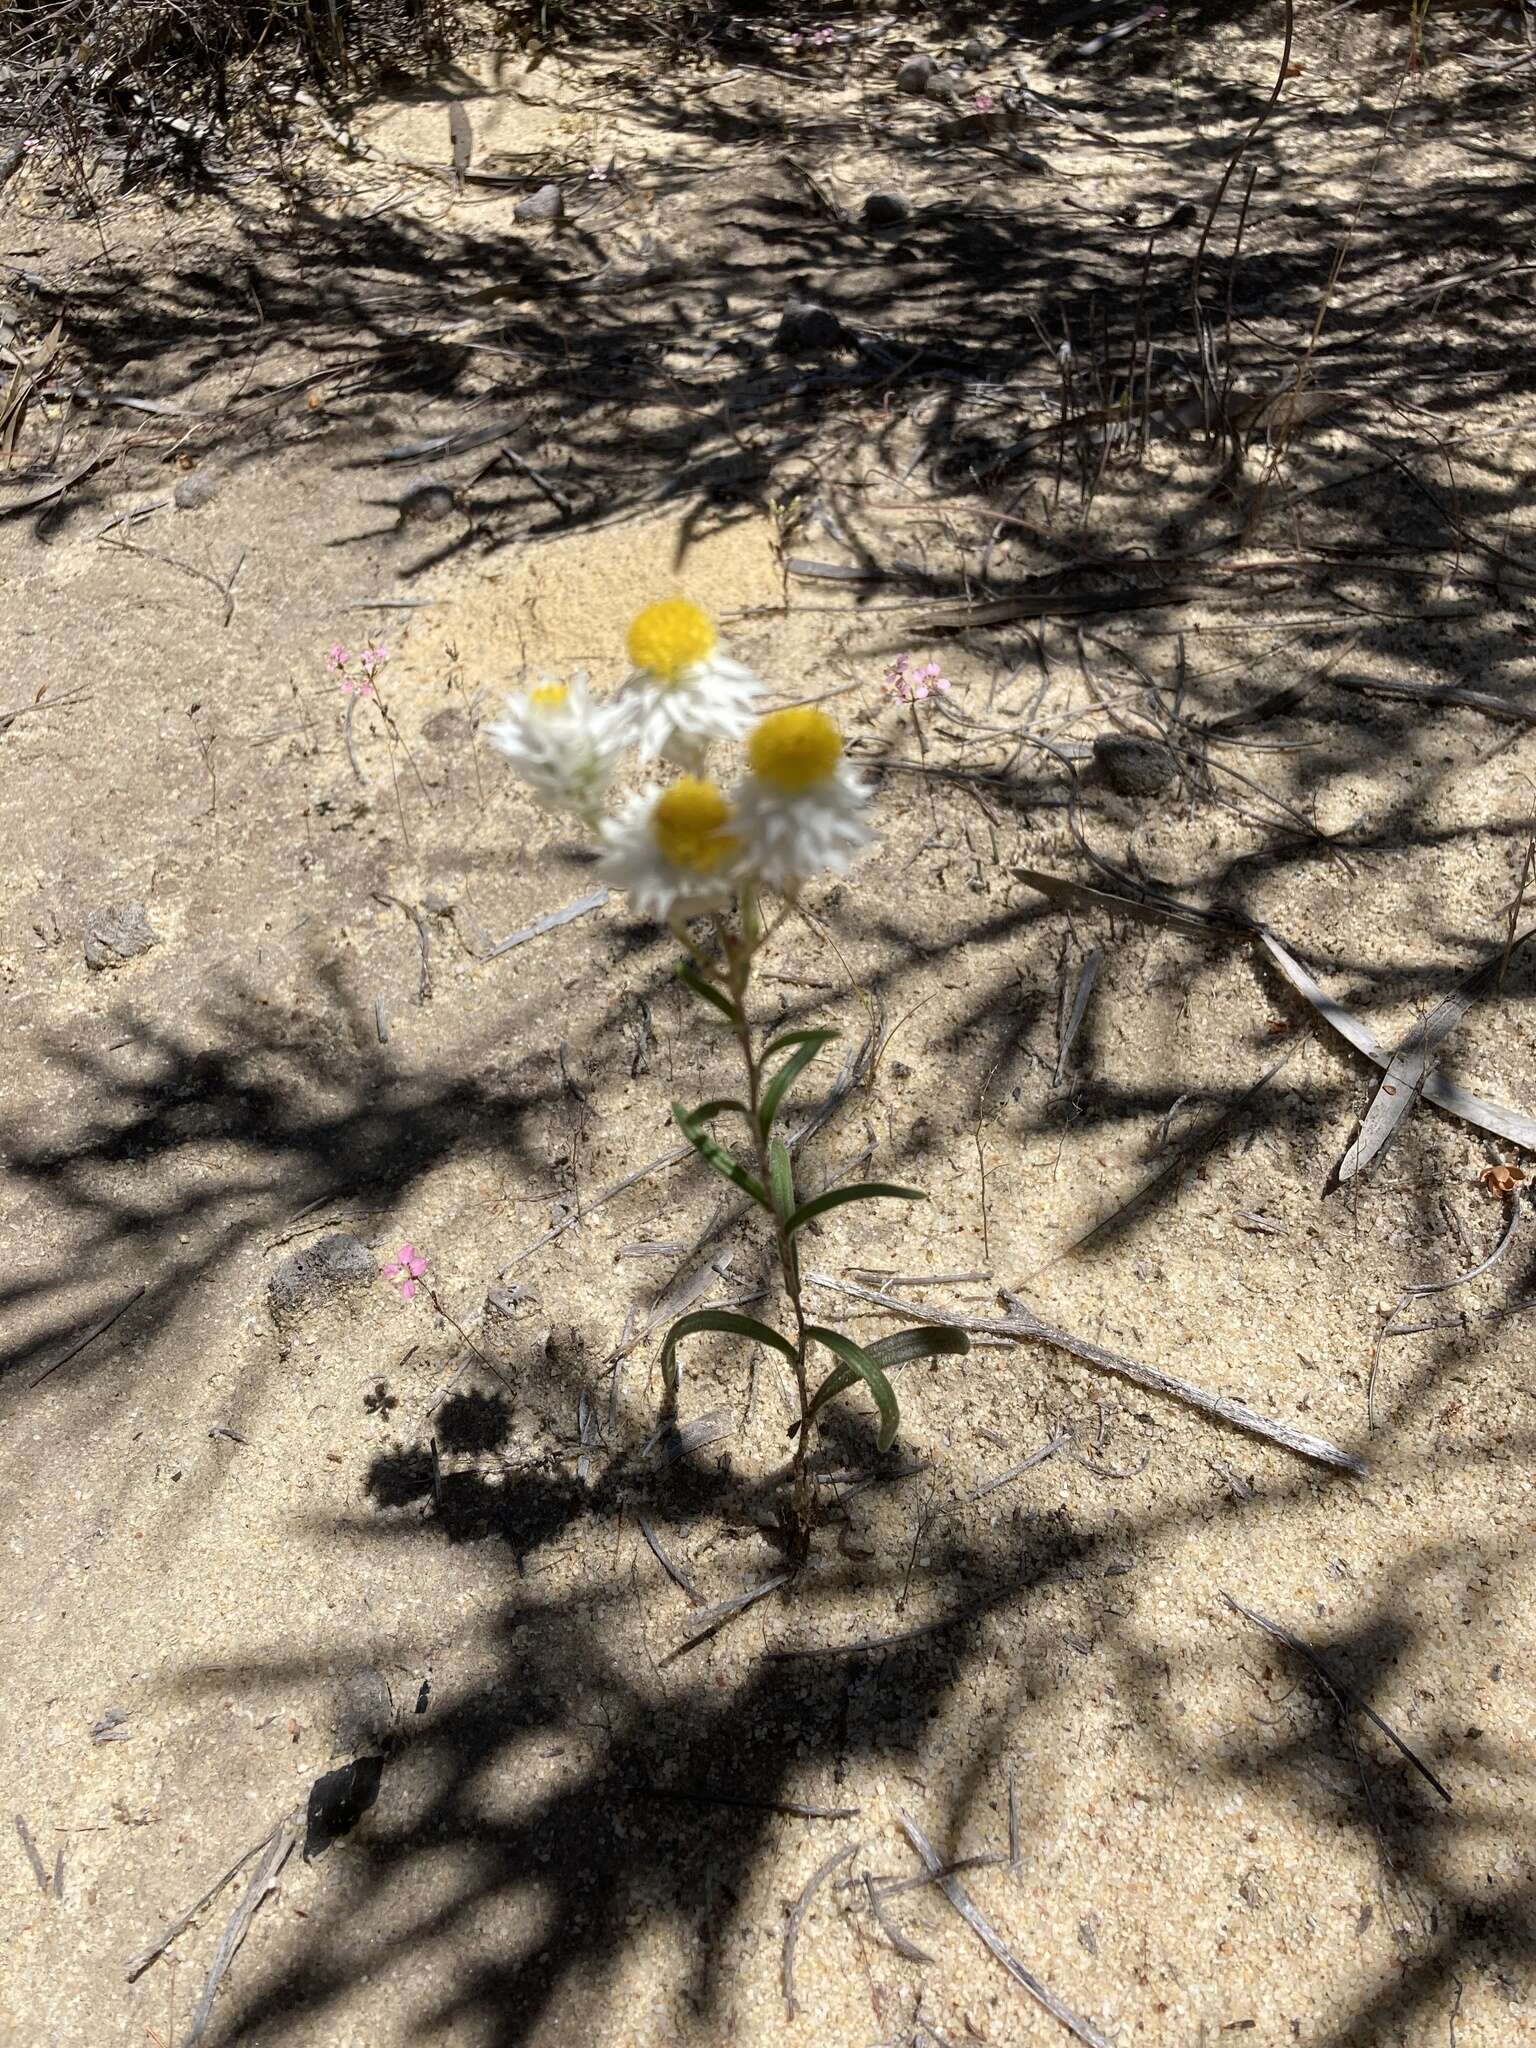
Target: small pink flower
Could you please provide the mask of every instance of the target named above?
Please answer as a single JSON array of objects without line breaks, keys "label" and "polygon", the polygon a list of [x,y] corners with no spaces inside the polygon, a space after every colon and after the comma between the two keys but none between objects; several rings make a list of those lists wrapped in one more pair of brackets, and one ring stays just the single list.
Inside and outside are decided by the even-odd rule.
[{"label": "small pink flower", "polygon": [[897,699],[905,702],[922,701],[933,695],[946,694],[952,686],[937,662],[933,661],[919,667],[912,665],[912,657],[902,653],[887,671],[884,679],[886,686]]},{"label": "small pink flower", "polygon": [[991,112],[996,107],[996,101],[993,95],[985,89],[979,89],[974,96],[974,104],[977,111],[983,113]]},{"label": "small pink flower", "polygon": [[370,682],[389,658],[388,649],[384,645],[371,643],[360,651],[357,658],[364,675]]},{"label": "small pink flower", "polygon": [[341,675],[347,667],[350,657],[348,649],[340,643],[336,643],[328,651],[326,657],[326,665],[329,672],[334,675]]},{"label": "small pink flower", "polygon": [[427,1260],[412,1243],[405,1243],[401,1248],[395,1259],[383,1268],[385,1277],[394,1279],[399,1287],[402,1301],[412,1300],[418,1290],[418,1282],[427,1272]]}]

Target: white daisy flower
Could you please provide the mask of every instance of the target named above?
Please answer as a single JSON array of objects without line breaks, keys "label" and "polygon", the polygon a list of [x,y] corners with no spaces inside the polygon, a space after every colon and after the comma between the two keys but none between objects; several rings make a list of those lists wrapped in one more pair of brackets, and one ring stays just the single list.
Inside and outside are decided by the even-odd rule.
[{"label": "white daisy flower", "polygon": [[633,621],[627,636],[627,649],[633,668],[620,700],[630,705],[635,721],[635,736],[642,758],[660,756],[689,771],[696,773],[711,742],[740,740],[749,729],[762,685],[752,671],[723,654],[714,622],[690,600],[673,598],[649,606]]},{"label": "white daisy flower", "polygon": [[604,881],[628,894],[637,913],[670,922],[724,907],[734,898],[734,862],[738,850],[730,804],[716,784],[685,776],[664,789],[651,785],[599,827],[604,849],[597,868]]},{"label": "white daisy flower", "polygon": [[741,844],[738,866],[764,884],[792,897],[803,882],[824,871],[842,873],[874,837],[863,816],[870,791],[843,757],[843,741],[833,721],[817,709],[803,708],[773,712],[754,728],[746,745],[750,772],[735,795],[733,828]]},{"label": "white daisy flower", "polygon": [[505,717],[486,728],[487,737],[512,763],[515,771],[547,809],[574,812],[590,823],[595,821],[623,751],[633,738],[633,712],[619,702],[599,703],[591,697],[585,675],[577,671],[570,683],[543,681],[524,697],[508,698]]}]

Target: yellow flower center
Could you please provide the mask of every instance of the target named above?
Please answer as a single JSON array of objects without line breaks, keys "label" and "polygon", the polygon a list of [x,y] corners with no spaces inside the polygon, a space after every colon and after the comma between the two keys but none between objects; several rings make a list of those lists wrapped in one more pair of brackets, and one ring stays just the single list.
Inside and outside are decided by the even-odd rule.
[{"label": "yellow flower center", "polygon": [[569,688],[565,683],[553,682],[537,686],[530,692],[530,703],[535,710],[544,712],[558,710],[568,701]]},{"label": "yellow flower center", "polygon": [[674,683],[685,669],[706,659],[719,642],[715,626],[702,609],[687,599],[675,598],[657,602],[641,612],[629,628],[626,645],[629,656],[636,669],[647,671],[669,684]]},{"label": "yellow flower center", "polygon": [[829,778],[835,770],[843,752],[843,741],[833,721],[819,710],[804,708],[774,712],[760,721],[749,737],[747,749],[752,773],[787,794],[797,794]]},{"label": "yellow flower center", "polygon": [[666,859],[676,866],[704,874],[712,873],[735,849],[737,841],[723,829],[731,814],[728,801],[716,784],[686,776],[669,787],[658,800],[651,815],[655,842]]}]

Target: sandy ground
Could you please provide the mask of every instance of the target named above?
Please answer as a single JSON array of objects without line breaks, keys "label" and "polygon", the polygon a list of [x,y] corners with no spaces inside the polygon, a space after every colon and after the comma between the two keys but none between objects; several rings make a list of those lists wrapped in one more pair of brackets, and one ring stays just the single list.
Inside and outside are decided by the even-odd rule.
[{"label": "sandy ground", "polygon": [[[924,142],[946,111],[893,93],[900,37],[828,57],[809,100],[789,54],[698,94],[731,55],[662,81],[645,53],[479,66],[352,121],[370,156],[317,140],[317,244],[382,201],[455,243],[461,299],[538,260],[609,276],[670,265],[634,313],[637,388],[585,411],[579,372],[510,371],[529,307],[435,310],[415,331],[473,341],[448,389],[374,372],[348,382],[278,321],[302,283],[225,203],[119,202],[105,226],[146,263],[143,333],[219,250],[236,313],[149,348],[91,281],[96,225],[23,186],[6,244],[83,281],[82,332],[120,345],[89,377],[189,411],[98,421],[135,439],[76,500],[1,527],[8,623],[0,738],[4,1448],[11,1495],[0,1768],[19,1830],[0,1860],[0,2036],[18,2043],[186,2042],[221,1934],[264,1850],[131,1982],[125,1969],[254,1844],[289,1849],[212,2006],[207,2039],[260,2043],[1045,2042],[1067,2038],[933,1888],[870,1896],[919,1870],[898,1815],[918,1823],[1000,1938],[1072,2010],[1117,2044],[1511,2044],[1534,2026],[1531,1225],[1480,1176],[1521,1148],[1419,1106],[1373,1172],[1325,1195],[1372,1078],[1249,941],[1060,910],[1016,878],[1021,865],[1113,888],[1083,849],[1188,901],[1265,920],[1386,1045],[1507,939],[1536,770],[1530,726],[1380,688],[1474,689],[1533,705],[1530,298],[1378,300],[1486,262],[1528,172],[1475,74],[1449,61],[1409,85],[1389,208],[1368,207],[1328,379],[1355,407],[1297,439],[1225,574],[1173,592],[1160,569],[1252,505],[1263,443],[1234,472],[1172,431],[1059,480],[1051,446],[996,485],[975,476],[1059,404],[1041,340],[1017,386],[945,364],[909,387],[888,353],[974,283],[978,337],[993,331],[983,235],[1024,181],[1039,236],[1205,192],[1269,86],[1279,43],[1231,31],[1117,69],[1030,73],[1075,119],[1030,134],[1048,172]],[[926,1205],[838,1211],[807,1250],[812,1271],[985,1319],[1008,1286],[1057,1326],[1342,1446],[1365,1475],[1333,1471],[1039,1344],[999,1342],[903,1375],[903,1433],[886,1459],[850,1398],[817,1453],[845,1512],[799,1577],[685,1651],[702,1614],[778,1572],[771,1509],[791,1405],[771,1360],[696,1338],[682,1389],[701,1447],[658,1456],[656,1333],[668,1314],[768,1286],[763,1247],[689,1164],[596,1199],[674,1147],[665,1105],[731,1085],[658,936],[611,902],[492,957],[493,946],[593,889],[584,849],[526,802],[478,731],[506,687],[578,665],[611,682],[634,608],[677,587],[711,607],[781,701],[825,700],[876,777],[880,849],[780,935],[759,991],[763,1018],[834,1023],[866,1057],[801,1168],[918,1182]],[[1290,119],[1263,146],[1245,363],[1274,372],[1311,319],[1317,220],[1352,203],[1402,70],[1399,31],[1377,16],[1323,28],[1317,10]],[[1448,1043],[1444,1069],[1487,1099],[1536,1110],[1536,974],[1521,952]],[[872,374],[822,410],[768,346],[796,266],[878,347],[838,358]],[[279,1323],[268,1290],[283,1260],[345,1231],[381,1263],[415,1243],[435,1291],[405,1304],[383,1277]],[[1085,744],[1173,710],[1197,722],[1209,760],[1144,797],[1111,788]],[[818,241],[899,178],[924,228],[832,264]],[[372,1755],[377,1794],[338,1840],[300,1839],[315,1781]],[[431,179],[452,93],[515,188]],[[406,287],[356,256],[306,273],[337,322]],[[324,648],[384,638],[383,702],[346,718]],[[954,689],[915,719],[880,684],[894,651],[941,656]],[[137,902],[159,943],[113,968],[86,966],[87,923]],[[481,446],[380,463],[392,449],[509,417],[536,484]],[[749,202],[797,245],[759,301],[742,270]],[[557,233],[511,220],[544,175],[596,214]],[[1379,1343],[1403,1292],[1480,1266],[1516,1223],[1489,1273],[1398,1316],[1436,1327]],[[1123,315],[1143,246],[1081,233]],[[947,631],[949,607],[1003,590],[1035,612]],[[1155,588],[1113,571],[1058,585],[1064,561],[1134,549]],[[563,348],[618,314],[607,293],[562,301]],[[1383,283],[1393,212],[1442,229]],[[196,420],[290,382],[245,436]],[[870,1335],[890,1318],[826,1287],[816,1309]],[[694,386],[725,346],[728,375],[702,445]],[[1065,1058],[1061,1022],[1090,954],[1098,977]],[[1235,1611],[1223,1595],[1306,1641],[1327,1674]],[[426,475],[442,518],[394,508]],[[1067,297],[1035,280],[1048,341]],[[1052,1456],[966,1499],[1063,1433]]]}]

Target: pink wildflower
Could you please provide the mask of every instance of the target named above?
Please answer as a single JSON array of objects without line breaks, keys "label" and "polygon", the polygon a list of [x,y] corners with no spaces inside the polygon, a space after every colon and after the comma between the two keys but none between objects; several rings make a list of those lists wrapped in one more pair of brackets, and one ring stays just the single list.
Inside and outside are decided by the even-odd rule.
[{"label": "pink wildflower", "polygon": [[905,702],[922,701],[933,695],[944,695],[953,686],[936,661],[915,667],[909,654],[901,654],[886,672],[885,685],[897,699]]},{"label": "pink wildflower", "polygon": [[349,650],[340,643],[336,643],[327,651],[326,664],[329,673],[340,676],[345,670],[350,659]]},{"label": "pink wildflower", "polygon": [[385,1276],[396,1281],[403,1301],[412,1300],[418,1290],[418,1283],[427,1273],[427,1260],[412,1243],[405,1243],[401,1248],[395,1259],[384,1268]]},{"label": "pink wildflower", "polygon": [[371,698],[374,694],[373,682],[367,676],[355,678],[344,676],[341,683],[343,694],[351,695],[355,693],[358,698]]},{"label": "pink wildflower", "polygon": [[364,675],[370,681],[389,659],[388,648],[380,644],[370,643],[360,651],[357,658]]},{"label": "pink wildflower", "polygon": [[984,88],[977,91],[974,96],[974,106],[979,113],[987,113],[995,109],[996,103],[994,96]]}]

